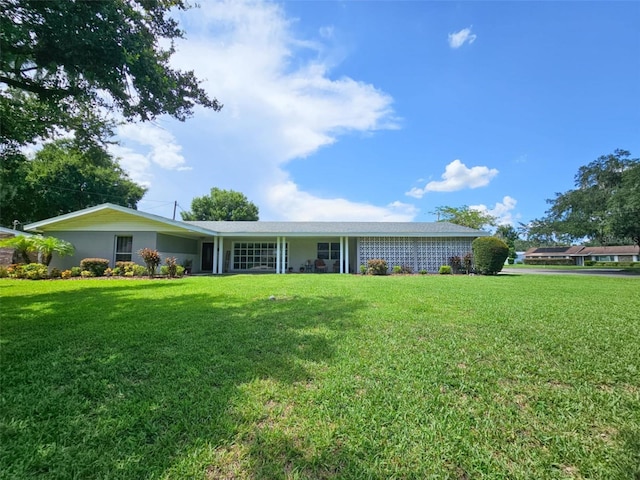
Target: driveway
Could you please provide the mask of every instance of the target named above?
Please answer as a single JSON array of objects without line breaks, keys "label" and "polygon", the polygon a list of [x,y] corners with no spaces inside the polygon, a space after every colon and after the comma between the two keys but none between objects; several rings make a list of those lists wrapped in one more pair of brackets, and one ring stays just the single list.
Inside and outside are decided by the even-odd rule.
[{"label": "driveway", "polygon": [[612,277],[631,277],[640,278],[640,270],[631,272],[626,270],[611,268],[613,269],[565,269],[550,269],[538,268],[534,269],[514,268],[504,267],[501,273],[514,275],[515,274],[531,274],[554,275],[586,275]]}]

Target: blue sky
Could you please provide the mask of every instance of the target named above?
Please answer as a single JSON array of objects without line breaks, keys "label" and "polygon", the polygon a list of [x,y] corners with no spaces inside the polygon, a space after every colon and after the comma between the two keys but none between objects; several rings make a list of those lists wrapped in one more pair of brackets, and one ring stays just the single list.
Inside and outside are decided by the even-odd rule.
[{"label": "blue sky", "polygon": [[212,186],[241,191],[259,207],[261,220],[435,221],[434,207],[468,205],[494,213],[504,223],[526,222],[544,215],[547,198],[573,187],[573,178],[579,167],[617,148],[629,149],[635,158],[640,152],[640,2],[523,2],[317,1],[273,2],[243,1],[216,2],[204,0],[200,7],[178,15],[187,39],[178,43],[173,66],[196,71],[206,90],[225,105],[220,113],[199,109],[185,124],[163,117],[150,124],[125,125],[118,130],[122,145],[113,150],[133,179],[150,187],[138,209],[170,217],[174,200],[187,211],[193,197],[208,194]]}]

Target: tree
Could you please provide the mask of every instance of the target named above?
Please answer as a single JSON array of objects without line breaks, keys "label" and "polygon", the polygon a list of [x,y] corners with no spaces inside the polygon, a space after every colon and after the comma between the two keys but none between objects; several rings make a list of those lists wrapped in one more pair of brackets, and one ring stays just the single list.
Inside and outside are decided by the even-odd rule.
[{"label": "tree", "polygon": [[502,270],[504,263],[507,258],[509,249],[508,245],[500,239],[495,237],[478,237],[472,243],[472,247],[476,271],[483,275],[494,275]]},{"label": "tree", "polygon": [[519,240],[519,235],[516,229],[511,225],[501,225],[496,229],[495,236],[501,239],[507,244],[509,248],[509,252],[508,256],[510,265],[514,263],[517,256],[516,251],[516,241]]},{"label": "tree", "polygon": [[257,206],[248,200],[246,196],[239,192],[231,190],[225,190],[215,187],[211,189],[211,194],[200,197],[197,197],[192,200],[190,212],[181,212],[182,219],[189,221],[257,221],[259,218],[259,210]]},{"label": "tree", "polygon": [[611,198],[608,204],[609,212],[608,223],[611,229],[612,234],[619,237],[632,239],[636,245],[640,248],[640,163],[623,172],[621,185]]},{"label": "tree", "polygon": [[0,0],[0,122],[3,126],[5,138],[22,145],[40,137],[48,137],[56,128],[68,131],[91,124],[99,130],[106,124],[99,119],[98,109],[118,112],[127,120],[149,120],[166,113],[182,121],[191,115],[195,106],[200,105],[218,111],[222,105],[208,97],[192,71],[181,71],[170,68],[170,59],[175,50],[174,41],[185,36],[170,11],[189,9],[187,0],[148,1],[144,0],[75,1],[61,0]]},{"label": "tree", "polygon": [[520,222],[519,230],[521,235],[527,238],[523,241],[516,241],[517,244],[527,248],[545,246],[563,246],[570,245],[572,241],[571,237],[558,231],[558,227],[555,222],[546,218],[541,219],[535,219],[526,224]]},{"label": "tree", "polygon": [[36,155],[34,159],[30,161],[20,154],[12,155],[10,164],[3,164],[0,173],[2,185],[0,191],[4,206],[0,212],[0,224],[9,226],[16,218],[23,224],[63,214],[107,202],[118,204],[135,209],[147,189],[132,181],[105,149],[96,145],[83,152],[73,140],[59,140],[44,146]]},{"label": "tree", "polygon": [[438,216],[438,221],[445,221],[475,229],[481,229],[486,226],[495,226],[498,220],[494,216],[466,206],[459,207],[439,206],[431,213]]},{"label": "tree", "polygon": [[[25,180],[30,165],[27,158],[16,149],[5,155],[0,155],[0,225],[8,227],[12,225],[13,220],[24,218],[20,213],[27,210],[33,196],[33,192],[27,186]],[[21,219],[21,223],[25,223]]]},{"label": "tree", "polygon": [[547,201],[551,206],[545,218],[541,219],[540,223],[561,235],[566,235],[573,240],[580,240],[587,238],[601,245],[624,242],[623,238],[617,237],[609,220],[613,198],[623,189],[623,178],[626,171],[640,163],[639,159],[631,159],[628,151],[616,149],[613,154],[600,156],[598,159],[579,169],[574,182],[576,188],[563,193],[556,193],[556,198]]},{"label": "tree", "polygon": [[515,243],[515,241],[519,239],[519,234],[515,228],[511,225],[499,225],[496,230],[495,236],[502,239],[508,244],[511,243]]}]

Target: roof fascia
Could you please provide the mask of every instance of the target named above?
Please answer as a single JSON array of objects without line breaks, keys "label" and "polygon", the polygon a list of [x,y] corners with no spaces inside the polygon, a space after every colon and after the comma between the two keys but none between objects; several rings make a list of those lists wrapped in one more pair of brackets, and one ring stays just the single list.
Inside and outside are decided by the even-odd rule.
[{"label": "roof fascia", "polygon": [[198,233],[208,236],[216,236],[220,233],[208,229],[169,219],[156,215],[109,203],[105,203],[97,206],[91,207],[29,224],[25,226],[26,230],[38,231],[40,228],[64,221],[89,215],[104,210],[113,210],[122,213],[169,225],[183,229],[187,231]]},{"label": "roof fascia", "polygon": [[483,236],[489,236],[489,232],[437,232],[433,233],[413,232],[399,232],[391,233],[369,232],[218,232],[216,235],[222,238],[229,237],[307,237],[397,237],[411,237],[419,238],[428,237],[443,238],[462,237],[475,238]]}]

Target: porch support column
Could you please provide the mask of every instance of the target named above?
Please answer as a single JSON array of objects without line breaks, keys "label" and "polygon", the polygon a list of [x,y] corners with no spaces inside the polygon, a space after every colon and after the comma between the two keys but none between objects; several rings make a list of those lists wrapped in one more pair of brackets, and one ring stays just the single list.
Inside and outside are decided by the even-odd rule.
[{"label": "porch support column", "polygon": [[343,266],[341,261],[341,273],[345,273],[348,274],[349,272],[349,260],[350,262],[349,255],[349,237],[345,237],[344,239],[345,253],[345,265]]},{"label": "porch support column", "polygon": [[218,273],[218,254],[219,238],[217,235],[216,237],[214,237],[212,257],[213,255],[213,263],[212,272],[210,272],[214,274]]},{"label": "porch support column", "polygon": [[281,250],[280,246],[281,238],[277,236],[276,241],[276,272],[274,273],[278,274],[281,273],[280,266],[281,268]]},{"label": "porch support column", "polygon": [[340,239],[339,260],[339,272],[341,275],[344,271],[344,237],[341,236]]},{"label": "porch support column", "polygon": [[217,270],[216,274],[222,274],[224,269],[224,263],[223,259],[224,251],[224,241],[223,237],[219,237],[218,246],[218,255]]},{"label": "porch support column", "polygon": [[281,237],[282,244],[281,253],[281,273],[286,273],[286,237],[282,236],[284,237]]}]

